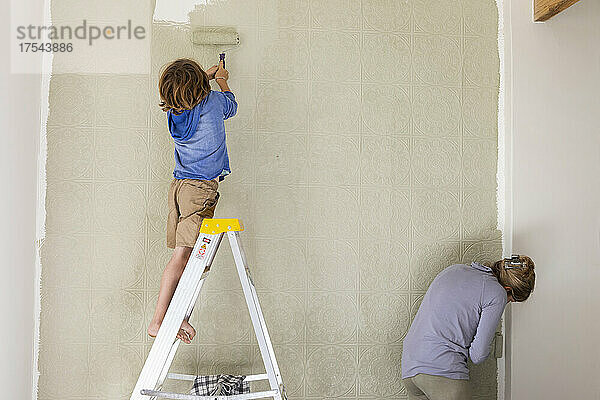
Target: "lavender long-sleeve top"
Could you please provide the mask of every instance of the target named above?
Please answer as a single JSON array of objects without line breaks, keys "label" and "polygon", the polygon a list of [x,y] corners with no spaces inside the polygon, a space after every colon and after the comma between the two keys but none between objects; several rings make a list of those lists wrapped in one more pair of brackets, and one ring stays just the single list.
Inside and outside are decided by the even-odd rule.
[{"label": "lavender long-sleeve top", "polygon": [[495,331],[507,302],[507,294],[489,268],[477,263],[469,265],[458,264],[445,268],[432,282],[403,343],[402,366],[402,378],[412,377],[420,373],[447,377],[453,379],[470,379],[467,364],[467,356],[476,364],[484,361],[488,356]]}]

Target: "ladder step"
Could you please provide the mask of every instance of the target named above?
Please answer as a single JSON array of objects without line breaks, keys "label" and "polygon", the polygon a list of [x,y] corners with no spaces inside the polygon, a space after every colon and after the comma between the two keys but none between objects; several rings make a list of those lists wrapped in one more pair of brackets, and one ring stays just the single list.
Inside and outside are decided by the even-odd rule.
[{"label": "ladder step", "polygon": [[227,396],[201,396],[168,392],[157,391],[155,390],[142,389],[141,394],[145,396],[151,396],[179,400],[238,400],[257,399],[273,397],[279,394],[279,390],[274,390]]},{"label": "ladder step", "polygon": [[[197,376],[196,375],[192,375],[175,373],[169,373],[167,376],[168,379],[194,381]],[[244,380],[244,381],[249,382],[253,381],[268,380],[268,375],[265,373],[266,374],[248,375]]]}]

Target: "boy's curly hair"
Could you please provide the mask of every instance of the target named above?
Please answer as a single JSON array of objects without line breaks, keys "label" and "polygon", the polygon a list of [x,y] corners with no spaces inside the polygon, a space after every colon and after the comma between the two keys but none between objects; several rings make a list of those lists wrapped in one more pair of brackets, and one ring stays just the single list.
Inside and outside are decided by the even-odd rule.
[{"label": "boy's curly hair", "polygon": [[176,115],[180,114],[185,110],[191,110],[203,100],[209,93],[211,89],[208,76],[198,63],[191,59],[181,58],[172,62],[165,67],[159,79],[159,92],[161,100],[159,104],[163,111],[167,112],[169,111]]}]

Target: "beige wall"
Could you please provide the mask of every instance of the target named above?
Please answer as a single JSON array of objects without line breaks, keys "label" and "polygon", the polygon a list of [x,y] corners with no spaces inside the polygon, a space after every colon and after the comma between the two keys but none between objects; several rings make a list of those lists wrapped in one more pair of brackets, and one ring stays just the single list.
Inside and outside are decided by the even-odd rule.
[{"label": "beige wall", "polygon": [[600,2],[583,0],[545,24],[534,24],[531,19],[531,1],[512,0],[509,12],[512,40],[512,70],[511,79],[513,158],[513,193],[514,251],[530,254],[536,262],[538,278],[537,287],[530,301],[513,306],[512,341],[512,398],[516,400],[527,399],[600,399],[600,355],[598,344],[600,295],[597,286],[600,279],[600,131],[598,122],[600,82]]},{"label": "beige wall", "polygon": [[[228,0],[209,3],[194,15],[195,24],[236,26],[243,45],[228,56],[231,84],[239,102],[239,115],[226,123],[233,174],[223,182],[217,216],[238,216],[247,224],[243,239],[290,398],[406,399],[400,380],[401,342],[430,282],[441,269],[454,262],[489,261],[501,255],[501,237],[496,229],[497,101],[498,85],[497,12],[494,0],[463,0],[458,8],[454,2]],[[40,399],[93,397],[102,388],[105,399],[121,399],[130,392],[152,342],[144,332],[155,303],[161,271],[170,254],[165,245],[166,193],[172,173],[173,149],[156,94],[158,68],[175,57],[192,56],[208,67],[216,60],[217,50],[192,46],[186,28],[153,26],[151,75],[55,75],[51,81],[48,139],[48,237],[43,248],[42,333]],[[224,244],[192,321],[199,333],[193,345],[183,346],[173,370],[191,373],[260,371],[260,360],[228,249]],[[496,362],[492,359],[473,371],[473,383],[479,400],[496,398]]]}]

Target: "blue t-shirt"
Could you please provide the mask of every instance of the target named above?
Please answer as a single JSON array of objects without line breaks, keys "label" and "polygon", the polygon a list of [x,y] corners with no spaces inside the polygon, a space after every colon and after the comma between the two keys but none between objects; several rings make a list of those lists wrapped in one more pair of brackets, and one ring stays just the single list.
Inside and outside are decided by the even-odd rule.
[{"label": "blue t-shirt", "polygon": [[185,110],[179,115],[168,112],[168,126],[175,143],[175,167],[173,175],[177,179],[188,179],[211,180],[217,178],[221,179],[230,172],[229,162],[226,144],[226,138],[224,121],[237,113],[237,104],[234,94],[229,91],[223,92],[211,91],[200,103],[191,110]]},{"label": "blue t-shirt", "polygon": [[408,378],[420,374],[436,375],[454,379],[469,379],[467,357],[477,364],[483,361],[488,357],[495,331],[507,302],[507,291],[500,285],[490,268],[475,262],[470,265],[457,264],[444,269],[432,282],[420,306],[416,316],[403,343],[402,366],[402,378]]}]

